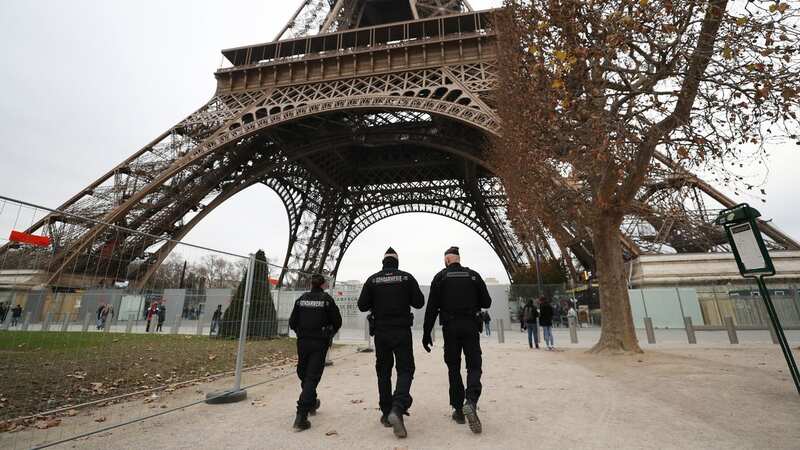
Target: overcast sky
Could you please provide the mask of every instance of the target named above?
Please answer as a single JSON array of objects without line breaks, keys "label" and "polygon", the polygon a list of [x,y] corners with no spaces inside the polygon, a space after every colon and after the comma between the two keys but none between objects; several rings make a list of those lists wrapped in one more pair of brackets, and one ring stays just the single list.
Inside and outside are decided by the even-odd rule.
[{"label": "overcast sky", "polygon": [[[4,60],[0,72],[1,99],[0,104],[0,194],[55,207],[205,103],[213,95],[215,84],[213,73],[222,63],[220,49],[272,40],[301,0],[35,0],[0,1],[0,54]],[[392,217],[371,227],[357,239],[344,259],[338,280],[363,279],[378,269],[383,252],[391,244],[399,253],[402,266],[426,284],[441,267],[443,250],[452,245],[460,245],[464,263],[490,277],[507,280],[503,267],[487,243],[465,226],[438,216],[417,214]],[[262,247],[272,258],[282,261],[286,251],[288,227],[285,209],[276,195],[267,188],[258,185],[238,195],[212,213],[186,237],[185,241],[244,254]],[[792,236],[800,237],[800,215],[793,206],[796,199],[796,173],[800,164],[800,153],[792,145],[772,149],[767,205],[759,205],[764,214]],[[470,0],[475,9],[499,5],[501,0]],[[738,197],[753,202],[754,198]]]}]

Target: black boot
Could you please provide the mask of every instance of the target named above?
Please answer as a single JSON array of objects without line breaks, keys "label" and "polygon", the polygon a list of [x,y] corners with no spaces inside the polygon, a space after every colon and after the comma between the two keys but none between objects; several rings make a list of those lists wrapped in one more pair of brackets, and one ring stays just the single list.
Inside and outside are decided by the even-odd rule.
[{"label": "black boot", "polygon": [[476,404],[468,400],[463,407],[463,413],[469,423],[469,427],[472,432],[478,434],[482,433],[482,425],[478,417],[477,412],[477,408]]},{"label": "black boot", "polygon": [[455,409],[452,414],[452,419],[458,424],[465,424],[466,420],[463,411],[460,409]]},{"label": "black boot", "polygon": [[393,409],[387,417],[388,422],[390,423],[393,428],[394,434],[399,438],[407,438],[407,431],[404,425],[403,417],[403,413],[397,410],[398,409]]},{"label": "black boot", "polygon": [[388,414],[382,414],[381,419],[380,417],[380,422],[384,427],[388,428],[392,427],[392,425],[388,420]]},{"label": "black boot", "polygon": [[307,417],[307,413],[302,413],[298,412],[293,425],[293,429],[298,432],[308,430],[311,426],[311,425]]},{"label": "black boot", "polygon": [[321,404],[320,400],[318,399],[317,399],[314,406],[310,411],[309,414],[312,416],[316,415],[318,409],[320,408]]}]

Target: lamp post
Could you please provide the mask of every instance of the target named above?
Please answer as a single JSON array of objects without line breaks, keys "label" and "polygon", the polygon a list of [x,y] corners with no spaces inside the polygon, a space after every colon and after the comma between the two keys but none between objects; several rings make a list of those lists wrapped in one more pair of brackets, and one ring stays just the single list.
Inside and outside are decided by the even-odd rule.
[{"label": "lamp post", "polygon": [[779,342],[797,390],[800,394],[800,373],[787,340],[784,333],[778,316],[763,278],[775,275],[775,269],[771,258],[758,228],[757,218],[761,215],[757,210],[745,203],[721,212],[715,222],[724,228],[736,260],[740,273],[743,277],[756,279],[760,294],[765,303],[773,328],[778,337]]}]

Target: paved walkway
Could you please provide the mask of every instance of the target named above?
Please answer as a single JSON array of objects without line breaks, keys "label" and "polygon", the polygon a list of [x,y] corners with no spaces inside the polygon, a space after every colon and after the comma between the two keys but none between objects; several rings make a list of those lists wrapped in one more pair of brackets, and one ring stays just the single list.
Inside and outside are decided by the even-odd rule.
[{"label": "paved walkway", "polygon": [[[602,358],[586,354],[582,349],[572,348],[556,352],[530,350],[521,343],[521,333],[506,333],[507,343],[501,346],[495,339],[484,339],[484,395],[479,406],[485,433],[477,435],[451,421],[447,397],[447,374],[440,345],[430,355],[416,347],[417,373],[412,393],[415,399],[407,425],[410,437],[401,441],[379,425],[373,354],[357,354],[348,346],[338,349],[336,365],[326,370],[320,389],[322,407],[308,432],[296,433],[291,430],[294,406],[299,388],[296,378],[290,375],[250,390],[248,402],[222,406],[200,405],[59,447],[87,449],[362,449],[506,449],[521,448],[616,449],[797,449],[800,445],[800,398],[789,379],[779,347],[767,344],[743,344],[738,346],[670,345],[650,349],[645,355]],[[211,387],[197,386],[166,395],[147,405],[140,400],[126,406],[127,413],[109,417],[108,425],[129,415],[157,412],[160,404],[171,408],[199,398]],[[97,428],[96,416],[111,413],[101,411],[66,419],[60,428],[50,430],[49,440],[67,436],[71,432]],[[247,383],[270,374],[250,374]],[[9,436],[0,436],[0,447]]]}]

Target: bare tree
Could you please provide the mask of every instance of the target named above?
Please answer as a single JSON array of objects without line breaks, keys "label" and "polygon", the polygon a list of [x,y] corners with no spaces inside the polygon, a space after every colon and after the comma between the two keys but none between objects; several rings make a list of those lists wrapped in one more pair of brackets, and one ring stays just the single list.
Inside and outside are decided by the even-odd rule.
[{"label": "bare tree", "polygon": [[648,207],[639,200],[643,187],[661,171],[702,171],[722,183],[737,184],[744,179],[729,170],[732,162],[762,161],[766,142],[796,137],[800,67],[798,28],[800,2],[768,1],[684,0],[505,0],[505,10],[497,16],[501,31],[498,48],[500,80],[496,100],[504,131],[493,152],[493,162],[506,187],[516,225],[526,224],[527,228],[545,227],[565,250],[564,224],[590,239],[602,293],[602,334],[593,352],[640,352],[632,318],[623,263],[623,236],[619,229],[626,215],[640,213]]}]

